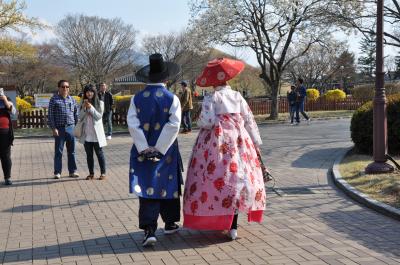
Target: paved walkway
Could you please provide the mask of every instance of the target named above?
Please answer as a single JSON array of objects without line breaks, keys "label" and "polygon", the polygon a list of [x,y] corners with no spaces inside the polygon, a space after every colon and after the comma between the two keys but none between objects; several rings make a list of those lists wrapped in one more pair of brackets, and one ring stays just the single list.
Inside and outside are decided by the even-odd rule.
[{"label": "paved walkway", "polygon": [[[165,236],[158,230],[159,243],[154,248],[144,250],[141,246],[143,234],[138,228],[138,199],[128,195],[128,159],[131,142],[127,135],[115,136],[105,150],[109,177],[106,181],[87,181],[83,178],[87,173],[83,147],[78,145],[78,165],[81,178],[77,180],[64,177],[60,180],[51,180],[53,145],[51,139],[32,139],[16,140],[13,150],[13,172],[15,185],[11,187],[0,186],[0,263],[9,264],[186,264],[392,264],[400,264],[400,223],[361,206],[349,199],[334,187],[329,179],[328,172],[335,157],[351,145],[349,138],[349,120],[331,120],[293,127],[282,125],[260,126],[264,142],[263,154],[277,180],[276,186],[281,196],[270,190],[264,224],[247,224],[245,215],[240,216],[239,240],[229,242],[221,232],[203,232],[184,230],[175,235]],[[196,134],[181,136],[180,145],[186,163]]]}]

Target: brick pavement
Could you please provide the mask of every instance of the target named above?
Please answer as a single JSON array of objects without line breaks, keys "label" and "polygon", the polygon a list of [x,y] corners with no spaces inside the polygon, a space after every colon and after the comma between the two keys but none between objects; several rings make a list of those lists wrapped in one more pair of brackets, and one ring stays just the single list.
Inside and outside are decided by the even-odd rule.
[{"label": "brick pavement", "polygon": [[[361,206],[349,199],[334,187],[327,175],[335,157],[350,146],[348,120],[314,122],[309,126],[290,127],[286,125],[260,126],[264,141],[263,154],[277,180],[276,188],[279,194],[270,189],[268,193],[268,208],[265,213],[265,221],[261,224],[248,224],[244,215],[239,218],[239,240],[229,242],[223,233],[212,231],[203,232],[184,230],[173,236],[164,236],[161,230],[157,231],[159,242],[153,249],[142,249],[141,244],[143,234],[138,228],[138,199],[128,194],[128,164],[131,141],[128,135],[114,136],[109,147],[105,147],[108,177],[106,181],[85,181],[84,177],[87,173],[84,150],[79,143],[77,151],[78,168],[82,178],[77,180],[64,177],[60,180],[52,180],[53,141],[49,139],[17,139],[13,148],[13,167],[14,185],[10,187],[0,186],[0,263],[9,264],[186,264],[382,264],[400,264],[400,223]],[[196,134],[180,136],[180,146],[186,164]]]}]

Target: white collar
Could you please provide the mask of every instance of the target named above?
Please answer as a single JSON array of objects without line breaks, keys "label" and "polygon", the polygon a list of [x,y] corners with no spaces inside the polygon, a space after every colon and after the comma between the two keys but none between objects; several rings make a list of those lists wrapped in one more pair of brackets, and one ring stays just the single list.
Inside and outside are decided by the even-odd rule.
[{"label": "white collar", "polygon": [[165,88],[165,84],[163,83],[147,83],[148,86],[164,86]]},{"label": "white collar", "polygon": [[214,91],[219,91],[229,89],[230,89],[232,88],[228,85],[224,85],[222,86],[218,86],[214,88],[216,90]]}]

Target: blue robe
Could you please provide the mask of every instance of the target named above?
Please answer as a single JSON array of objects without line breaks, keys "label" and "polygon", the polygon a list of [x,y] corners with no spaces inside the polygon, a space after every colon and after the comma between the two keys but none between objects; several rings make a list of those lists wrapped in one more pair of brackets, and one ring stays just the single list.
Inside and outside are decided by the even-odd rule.
[{"label": "blue robe", "polygon": [[[134,193],[139,197],[151,199],[177,199],[181,195],[182,173],[183,168],[177,140],[176,139],[163,157],[157,162],[143,159],[139,154],[134,143],[131,149],[130,160],[130,176],[129,174],[130,193]],[[140,122],[140,127],[143,131],[149,146],[155,146],[162,130],[164,126],[169,120],[169,111],[173,102],[174,94],[169,91],[163,86],[158,86],[150,85],[134,96],[133,102],[137,111],[137,117]]]}]

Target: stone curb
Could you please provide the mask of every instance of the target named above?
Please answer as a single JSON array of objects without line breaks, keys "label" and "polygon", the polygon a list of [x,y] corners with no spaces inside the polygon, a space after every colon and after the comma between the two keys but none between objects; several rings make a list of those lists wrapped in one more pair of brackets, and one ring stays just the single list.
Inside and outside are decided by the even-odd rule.
[{"label": "stone curb", "polygon": [[[35,135],[31,136],[15,136],[15,139],[30,139],[37,138],[41,139],[46,138],[53,138],[53,136],[51,135]],[[284,121],[265,121],[257,122],[258,125],[279,125],[284,124],[289,122],[286,120]],[[350,116],[346,116],[342,117],[334,117],[316,118],[312,118],[312,121],[331,120],[334,119],[348,119],[352,117]],[[113,135],[118,135],[129,134],[129,131],[116,131],[118,132],[113,132]],[[195,127],[194,125],[193,130],[197,130],[198,129],[196,125]]]},{"label": "stone curb", "polygon": [[398,209],[378,201],[370,198],[366,194],[362,193],[356,189],[343,179],[339,171],[339,166],[344,158],[352,148],[349,148],[345,153],[336,158],[332,170],[332,178],[336,186],[339,188],[350,197],[356,201],[380,213],[400,221],[400,209]]},{"label": "stone curb", "polygon": [[[272,125],[285,124],[289,124],[289,122],[288,120],[272,121],[265,120],[263,121],[258,121],[257,124],[260,125],[266,125],[264,124]],[[311,118],[311,123],[314,121],[334,120],[337,119],[350,119],[353,117],[351,116],[345,116],[339,117],[333,116],[335,117],[331,117],[315,118]],[[307,122],[306,121],[302,121],[303,124]]]}]

